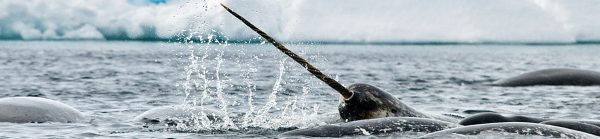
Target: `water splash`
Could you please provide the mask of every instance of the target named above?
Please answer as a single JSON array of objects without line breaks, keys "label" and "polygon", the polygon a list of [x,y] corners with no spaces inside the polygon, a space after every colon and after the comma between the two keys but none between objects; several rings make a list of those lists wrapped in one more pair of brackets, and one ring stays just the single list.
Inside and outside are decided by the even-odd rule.
[{"label": "water splash", "polygon": [[[242,120],[242,126],[244,127],[248,127],[250,122],[251,122],[251,117],[254,112],[255,112],[255,108],[253,104],[253,100],[254,92],[256,89],[256,85],[252,82],[252,78],[257,71],[255,68],[250,68],[247,70],[243,71],[243,73],[242,78],[243,78],[246,85],[247,91],[248,92],[247,99],[247,104],[249,109],[245,113]],[[252,58],[257,59],[258,59],[257,55]]]},{"label": "water splash", "polygon": [[254,124],[259,123],[266,123],[266,121],[271,117],[266,117],[270,109],[278,103],[276,102],[277,96],[277,92],[279,92],[282,84],[283,77],[285,73],[285,63],[286,59],[284,59],[280,61],[279,66],[279,72],[276,80],[271,91],[271,93],[268,97],[267,103],[261,108],[256,112],[255,117],[251,120],[251,124],[254,123]]},{"label": "water splash", "polygon": [[222,95],[224,95],[223,88],[223,83],[221,79],[221,74],[220,74],[223,61],[224,50],[222,49],[226,49],[229,44],[228,44],[227,40],[219,41],[220,40],[216,40],[214,41],[218,43],[218,45],[222,47],[219,51],[218,56],[214,59],[218,62],[217,63],[215,71],[216,89],[216,94],[219,100],[219,107],[222,109],[220,110],[226,114],[223,118],[224,123],[223,128],[228,128],[237,129],[230,117],[227,109],[228,103],[227,99]]},{"label": "water splash", "polygon": [[[185,96],[183,101],[183,105],[188,105],[189,111],[192,115],[191,120],[191,124],[179,124],[177,129],[181,131],[215,130],[228,129],[237,129],[228,112],[228,102],[224,95],[223,88],[223,82],[227,80],[222,76],[222,70],[224,51],[229,45],[226,38],[223,40],[217,37],[218,31],[208,29],[208,22],[204,19],[208,18],[206,13],[195,17],[200,23],[191,29],[182,31],[180,42],[187,47],[186,51],[189,56],[186,59],[188,63],[184,68],[185,74],[185,78],[182,84]],[[206,110],[207,104],[213,103],[215,99],[218,101],[218,106],[223,114],[221,119],[216,121],[209,119]],[[195,3],[202,7],[205,11],[209,11],[208,2],[205,0],[200,3]],[[196,107],[193,106],[200,106],[200,113],[192,113]],[[211,56],[212,52],[216,52],[213,61],[207,59]],[[209,66],[214,67],[214,71],[210,72]],[[212,48],[213,44],[221,47],[217,48]],[[197,40],[200,42],[195,42]]]},{"label": "water splash", "polygon": [[[267,98],[258,102],[254,98],[258,94],[255,78],[259,70],[256,63],[267,61],[262,61],[263,54],[257,55],[245,55],[243,48],[236,53],[226,53],[226,49],[236,49],[228,43],[227,37],[212,37],[217,35],[208,34],[203,37],[210,40],[198,43],[194,43],[190,36],[186,36],[181,40],[188,40],[183,43],[186,52],[184,71],[185,77],[181,83],[185,97],[182,104],[190,106],[200,106],[200,113],[194,113],[190,124],[181,125],[177,127],[177,131],[212,131],[257,129],[277,130],[281,128],[290,128],[305,127],[324,124],[322,115],[318,115],[319,109],[319,104],[307,105],[306,98],[311,92],[311,76],[304,76],[306,69],[287,65],[292,63],[285,62],[287,58],[282,58],[276,63],[278,70],[271,87]],[[204,109],[211,107],[216,107],[224,114],[220,121],[211,121]],[[248,109],[230,111],[229,106],[239,104],[235,101],[246,101],[242,104],[248,105]],[[244,92],[247,94],[245,98],[240,100],[226,91]],[[243,78],[243,84],[229,79],[231,75]],[[292,94],[289,89],[296,90],[292,88],[300,90],[298,94]],[[223,67],[232,65],[240,68],[228,68]],[[293,82],[292,86],[287,86],[287,82]],[[201,35],[201,33],[194,34],[188,33],[187,35]],[[231,61],[233,57],[233,63],[225,63]],[[260,44],[248,44],[260,46]],[[276,57],[284,57],[282,54]],[[285,97],[279,97],[284,93]],[[194,36],[199,38],[202,36]]]},{"label": "water splash", "polygon": [[[199,24],[190,29],[182,30],[177,41],[182,51],[180,59],[183,70],[183,80],[177,84],[181,87],[184,98],[182,104],[188,106],[192,116],[188,119],[186,124],[178,124],[176,130],[181,132],[232,131],[256,129],[275,130],[282,128],[292,128],[312,126],[323,124],[323,117],[317,114],[319,110],[319,103],[306,105],[306,97],[310,94],[311,76],[299,76],[307,72],[299,66],[288,66],[285,56],[278,53],[270,54],[246,55],[246,49],[254,46],[261,47],[269,44],[264,43],[254,44],[233,44],[238,46],[232,46],[229,42],[229,37],[219,30],[215,30],[209,23],[208,13],[193,17]],[[270,90],[267,98],[256,98],[262,95],[265,83],[273,81],[257,81],[255,76],[266,76],[258,71],[263,70],[272,70],[273,67],[257,67],[264,64],[264,62],[274,63],[278,69]],[[217,108],[222,115],[221,119],[217,120],[211,119],[211,112],[207,112],[212,108]],[[206,11],[212,10],[208,1],[198,4]],[[280,61],[262,61],[265,56],[275,56]],[[247,94],[243,99],[232,94],[241,92]],[[242,104],[248,108],[243,110],[229,108],[238,107]],[[291,82],[297,85],[288,86],[286,82]],[[232,49],[238,49],[237,53],[230,53]],[[255,36],[250,42],[261,39]],[[297,94],[293,94],[294,90],[302,90]],[[230,26],[223,25],[219,28],[226,28]],[[237,79],[243,79],[234,81],[230,76]],[[257,90],[258,83],[262,89]],[[230,68],[232,65],[239,68]]]},{"label": "water splash", "polygon": [[[286,70],[305,70],[301,68],[295,69],[289,69],[287,65],[286,58],[282,58],[278,63],[278,72],[267,99],[262,102],[255,102],[256,88],[254,77],[258,71],[257,67],[250,62],[241,64],[248,61],[260,61],[259,56],[250,56],[247,61],[239,60],[235,63],[225,63],[224,59],[234,57],[225,53],[225,49],[231,49],[226,40],[214,40],[201,45],[189,43],[186,51],[191,54],[185,59],[188,63],[185,67],[185,77],[182,83],[181,82],[185,96],[183,104],[191,106],[200,106],[201,112],[195,113],[192,119],[192,124],[178,126],[178,131],[207,131],[214,130],[218,131],[227,130],[236,130],[252,128],[273,129],[296,127],[305,127],[323,124],[321,117],[317,114],[319,111],[318,104],[308,106],[306,103],[306,98],[310,92],[310,81],[305,78],[297,82],[302,83],[301,88],[301,94],[293,95],[284,98],[279,97],[280,93],[285,92],[289,95],[289,92],[284,90],[288,76]],[[229,112],[229,105],[236,105],[236,99],[224,92],[227,90],[236,90],[228,87],[234,86],[236,81],[229,80],[228,74],[223,70],[223,66],[233,64],[242,67],[239,75],[244,83],[240,90],[247,93],[244,104],[248,106],[247,110],[243,111],[243,115],[239,116]],[[218,109],[224,114],[221,121],[217,122],[210,120],[204,110],[206,107],[213,107],[216,102]],[[277,103],[282,100],[286,103]]]}]

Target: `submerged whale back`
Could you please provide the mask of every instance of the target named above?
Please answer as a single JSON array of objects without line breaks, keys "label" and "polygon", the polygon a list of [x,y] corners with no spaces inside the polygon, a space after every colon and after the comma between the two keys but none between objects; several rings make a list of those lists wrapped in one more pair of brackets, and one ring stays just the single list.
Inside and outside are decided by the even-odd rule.
[{"label": "submerged whale back", "polygon": [[553,69],[547,69],[530,72],[513,77],[496,81],[491,85],[502,86],[522,86],[545,85],[568,85],[583,86],[600,85],[600,72],[593,71],[587,70],[574,69],[562,68],[555,68]]},{"label": "submerged whale back", "polygon": [[36,97],[11,97],[7,98],[0,98],[0,122],[26,123],[33,122],[76,122],[84,119],[83,114],[74,108],[60,102],[48,99]]},{"label": "submerged whale back", "polygon": [[381,118],[362,120],[354,121],[346,123],[337,124],[331,125],[324,125],[310,128],[293,130],[280,134],[283,136],[294,136],[317,137],[339,137],[357,135],[373,135],[389,133],[402,132],[424,132],[426,133],[438,131],[458,126],[457,124],[431,119],[426,118],[408,117],[387,117],[385,118]]},{"label": "submerged whale back", "polygon": [[478,135],[482,133],[497,132],[502,133],[511,133],[525,135],[543,136],[547,137],[560,138],[571,138],[578,139],[599,138],[596,136],[583,132],[561,127],[543,124],[532,123],[516,122],[506,122],[502,123],[496,123],[482,124],[453,128],[435,132],[425,135],[419,138],[442,138],[457,134],[464,135]]},{"label": "submerged whale back", "polygon": [[[222,121],[222,118],[225,114],[219,111],[208,108],[203,108],[199,106],[173,105],[175,106],[163,106],[154,108],[147,111],[137,116],[132,120],[143,123],[148,124],[171,125],[184,124],[188,124],[193,121],[197,118],[208,118],[204,120],[208,120],[214,122],[218,122]],[[206,117],[202,117],[203,112]]]}]

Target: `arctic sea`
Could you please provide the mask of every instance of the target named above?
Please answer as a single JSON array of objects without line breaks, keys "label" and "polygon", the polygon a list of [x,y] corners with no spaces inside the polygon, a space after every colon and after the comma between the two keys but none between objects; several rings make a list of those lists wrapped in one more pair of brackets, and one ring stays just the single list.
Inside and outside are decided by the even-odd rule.
[{"label": "arctic sea", "polygon": [[[294,129],[326,124],[337,114],[337,106],[340,96],[269,44],[235,43],[208,44],[130,41],[0,41],[0,97],[27,96],[43,97],[63,102],[83,112],[87,119],[79,123],[30,123],[24,124],[0,123],[1,138],[172,138],[225,137],[236,136],[254,138],[275,137],[280,133]],[[298,52],[323,71],[347,86],[353,83],[367,83],[377,86],[390,93],[411,107],[424,112],[468,116],[474,111],[492,111],[500,113],[552,118],[579,119],[600,119],[600,92],[598,87],[548,86],[520,87],[498,87],[486,86],[491,82],[530,71],[548,68],[574,68],[600,71],[600,44],[525,45],[495,44],[395,45],[329,44],[287,44],[292,50]],[[184,105],[200,105],[226,111],[235,125],[230,127],[179,126],[175,127],[166,125],[148,126],[132,121],[134,117],[149,109],[161,106]],[[423,133],[399,133],[383,136],[413,138]]]}]

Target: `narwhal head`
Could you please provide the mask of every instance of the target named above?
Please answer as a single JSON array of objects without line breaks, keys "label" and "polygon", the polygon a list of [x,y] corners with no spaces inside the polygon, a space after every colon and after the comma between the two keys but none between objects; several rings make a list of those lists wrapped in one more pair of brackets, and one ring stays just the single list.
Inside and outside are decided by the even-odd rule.
[{"label": "narwhal head", "polygon": [[339,105],[339,112],[342,119],[349,121],[386,117],[426,117],[425,115],[420,113],[400,102],[400,100],[394,97],[390,94],[374,86],[366,84],[359,84],[361,83],[351,85],[347,88],[352,92],[352,97],[346,98],[342,97],[341,101]]}]

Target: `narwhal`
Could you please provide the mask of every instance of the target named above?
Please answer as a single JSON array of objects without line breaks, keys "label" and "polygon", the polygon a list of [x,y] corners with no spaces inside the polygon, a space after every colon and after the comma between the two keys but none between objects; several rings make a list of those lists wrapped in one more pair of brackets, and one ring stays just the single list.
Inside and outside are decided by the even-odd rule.
[{"label": "narwhal", "polygon": [[[426,131],[431,132],[448,128],[453,127],[458,120],[457,118],[450,116],[425,114],[410,107],[388,93],[372,85],[362,83],[352,84],[347,88],[335,80],[326,75],[299,55],[293,52],[258,28],[238,14],[226,6],[221,4],[226,10],[245,24],[282,52],[298,63],[316,77],[341,94],[341,99],[338,110],[341,118],[345,121],[354,121],[361,120],[361,123],[348,123],[347,125],[331,126],[327,127],[328,130],[338,129],[339,133],[333,135],[355,134],[355,131],[352,127],[361,127],[359,125],[367,126],[372,125],[383,125],[386,127],[396,129],[402,129],[409,126],[413,128],[406,128],[417,131]],[[317,128],[313,130],[304,130],[287,133],[285,135],[303,135],[320,136],[332,136],[330,135],[318,134],[323,132]],[[368,119],[382,118],[385,117],[402,117],[404,118],[385,120],[362,121]],[[403,122],[411,122],[416,124],[429,125],[427,126],[413,126],[406,124],[397,124]],[[346,130],[349,126],[351,130]],[[433,129],[431,126],[438,127]]]},{"label": "narwhal", "polygon": [[526,73],[516,76],[496,81],[491,84],[495,86],[516,87],[525,86],[548,85],[556,86],[560,85],[577,86],[596,86],[600,85],[600,72],[595,71],[578,69],[564,68],[549,68],[551,69],[546,69],[534,71]]},{"label": "narwhal", "polygon": [[339,106],[339,112],[342,119],[346,121],[351,121],[387,117],[410,117],[431,118],[443,120],[445,121],[450,119],[450,117],[446,118],[441,118],[420,112],[406,105],[399,100],[383,90],[372,85],[361,83],[352,84],[347,88],[335,80],[326,75],[299,55],[293,52],[258,28],[223,4],[221,4],[225,9],[249,27],[256,32],[282,52],[291,58],[305,68],[313,75],[341,94],[342,100]]},{"label": "narwhal", "polygon": [[[578,122],[562,121],[544,124],[515,122],[517,123],[490,123],[460,127],[461,125],[455,123],[462,117],[450,116],[434,116],[420,112],[406,105],[390,94],[372,85],[360,83],[350,85],[346,88],[335,80],[324,74],[318,69],[301,57],[293,52],[258,28],[241,16],[223,4],[221,3],[222,7],[285,54],[301,65],[316,77],[341,94],[342,97],[338,109],[341,119],[350,122],[338,124],[320,126],[304,129],[299,129],[283,133],[282,135],[292,136],[333,137],[338,137],[350,135],[366,135],[404,131],[427,132],[435,132],[424,136],[424,138],[438,137],[447,133],[451,134],[455,133],[460,134],[477,134],[482,131],[491,130],[498,130],[513,131],[517,133],[522,130],[528,130],[528,132],[539,133],[534,135],[550,136],[561,135],[568,135],[568,137],[595,137],[594,135],[576,130],[570,130],[580,128]],[[561,125],[570,127],[577,126],[574,128],[566,128],[558,127]]]},{"label": "narwhal", "polygon": [[0,122],[23,123],[32,123],[55,122],[70,123],[75,122],[79,122],[85,119],[84,114],[72,107],[61,102],[44,98],[36,97],[7,97],[5,98],[0,98]]}]

